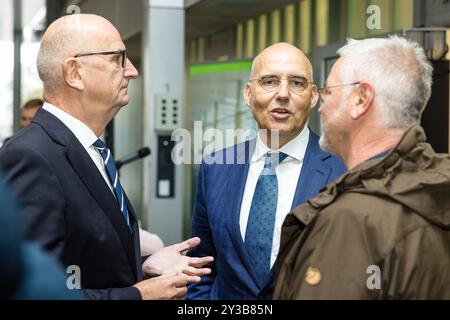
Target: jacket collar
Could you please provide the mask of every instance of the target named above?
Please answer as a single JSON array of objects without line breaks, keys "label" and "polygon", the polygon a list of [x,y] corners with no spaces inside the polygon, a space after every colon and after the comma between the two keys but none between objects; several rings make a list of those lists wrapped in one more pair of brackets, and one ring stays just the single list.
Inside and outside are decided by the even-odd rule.
[{"label": "jacket collar", "polygon": [[89,127],[79,120],[66,112],[51,104],[47,102],[41,107],[56,117],[73,133],[83,146],[86,150],[90,147],[96,142],[98,138],[95,134]]},{"label": "jacket collar", "polygon": [[288,224],[295,223],[295,220],[299,220],[302,224],[307,225],[311,222],[319,210],[329,205],[341,194],[347,189],[361,185],[361,178],[368,178],[372,176],[381,176],[384,172],[398,161],[399,157],[409,153],[419,143],[426,142],[426,136],[422,127],[418,125],[415,125],[406,130],[403,136],[396,146],[384,157],[366,161],[344,174],[331,183],[316,197],[308,201],[308,205],[300,206],[294,209],[285,221]]}]

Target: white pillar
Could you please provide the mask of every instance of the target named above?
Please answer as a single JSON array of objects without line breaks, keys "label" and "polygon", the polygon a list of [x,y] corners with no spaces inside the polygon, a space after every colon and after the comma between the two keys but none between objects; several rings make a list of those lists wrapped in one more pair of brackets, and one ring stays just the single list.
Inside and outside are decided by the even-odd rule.
[{"label": "white pillar", "polygon": [[167,245],[182,241],[183,225],[183,166],[175,166],[175,197],[167,199],[157,197],[157,184],[158,134],[155,130],[155,106],[156,96],[160,94],[173,94],[181,97],[179,119],[184,119],[183,110],[184,103],[183,99],[184,95],[185,23],[185,9],[183,0],[146,0],[146,16],[143,29],[143,70],[144,82],[143,86],[144,96],[144,144],[150,146],[153,154],[145,160],[144,173],[144,188],[143,193],[144,211],[147,216],[147,223],[150,230],[158,234]]}]

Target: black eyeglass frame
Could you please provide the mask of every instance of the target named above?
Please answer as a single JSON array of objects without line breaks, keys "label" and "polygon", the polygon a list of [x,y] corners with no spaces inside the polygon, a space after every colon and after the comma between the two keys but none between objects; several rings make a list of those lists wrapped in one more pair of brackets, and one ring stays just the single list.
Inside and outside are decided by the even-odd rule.
[{"label": "black eyeglass frame", "polygon": [[99,52],[89,53],[84,53],[75,55],[74,58],[97,55],[107,55],[120,54],[122,57],[122,67],[125,68],[127,61],[128,57],[127,56],[127,50],[120,50],[116,51]]}]

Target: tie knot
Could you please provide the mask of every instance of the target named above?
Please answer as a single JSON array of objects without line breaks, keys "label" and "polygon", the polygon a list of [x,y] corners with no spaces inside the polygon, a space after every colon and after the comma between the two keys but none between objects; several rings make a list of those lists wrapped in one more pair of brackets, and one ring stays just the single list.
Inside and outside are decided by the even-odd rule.
[{"label": "tie knot", "polygon": [[276,166],[283,161],[288,157],[288,155],[282,152],[270,152],[266,154],[264,169],[265,168],[266,169],[275,170]]},{"label": "tie knot", "polygon": [[99,139],[93,144],[94,147],[100,151],[103,151],[107,149],[107,147],[103,141]]}]

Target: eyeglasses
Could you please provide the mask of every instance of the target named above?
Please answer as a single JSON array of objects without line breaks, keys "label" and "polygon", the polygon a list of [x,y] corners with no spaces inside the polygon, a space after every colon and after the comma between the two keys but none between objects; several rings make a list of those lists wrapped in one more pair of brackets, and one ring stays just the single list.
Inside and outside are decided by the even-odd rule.
[{"label": "eyeglasses", "polygon": [[297,94],[300,94],[304,92],[312,82],[309,82],[306,78],[299,76],[291,76],[287,78],[285,77],[281,78],[277,76],[269,75],[264,77],[250,79],[250,81],[257,81],[260,87],[267,92],[271,92],[279,90],[282,81],[287,81],[289,90]]},{"label": "eyeglasses", "polygon": [[331,92],[329,89],[336,88],[340,88],[348,86],[358,85],[361,83],[359,82],[354,82],[352,83],[339,85],[331,86],[326,86],[319,89],[319,96],[321,103],[324,103],[325,97],[332,93]]},{"label": "eyeglasses", "polygon": [[121,55],[122,62],[121,63],[122,67],[125,68],[127,61],[127,51],[125,50],[121,50],[117,51],[101,52],[90,53],[78,54],[73,57],[75,58],[97,55],[112,55],[116,54],[117,55]]}]

